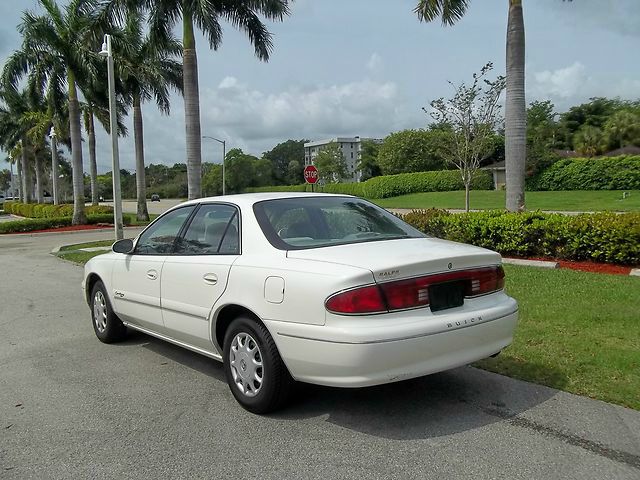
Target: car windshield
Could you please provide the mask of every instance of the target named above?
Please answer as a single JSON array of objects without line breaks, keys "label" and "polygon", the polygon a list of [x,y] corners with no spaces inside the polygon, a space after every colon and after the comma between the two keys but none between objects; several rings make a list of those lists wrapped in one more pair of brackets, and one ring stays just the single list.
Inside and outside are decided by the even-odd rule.
[{"label": "car windshield", "polygon": [[359,198],[334,196],[318,197],[276,199],[259,202],[254,205],[254,212],[264,234],[274,247],[285,250],[323,247],[335,245],[394,239],[425,237],[423,233],[415,229],[384,209]]}]

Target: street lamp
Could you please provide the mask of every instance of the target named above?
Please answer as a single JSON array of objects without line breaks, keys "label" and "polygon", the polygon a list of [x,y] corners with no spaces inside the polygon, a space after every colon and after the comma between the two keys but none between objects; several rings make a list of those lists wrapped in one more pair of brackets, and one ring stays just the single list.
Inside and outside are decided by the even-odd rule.
[{"label": "street lamp", "polygon": [[222,193],[224,196],[226,192],[225,171],[225,167],[226,145],[226,141],[218,139],[214,137],[208,136],[202,136],[202,138],[212,139],[213,140],[218,142],[222,144],[223,149],[222,166]]},{"label": "street lamp", "polygon": [[121,197],[120,172],[119,162],[117,112],[116,107],[114,65],[111,44],[111,35],[105,34],[100,55],[107,58],[109,101],[110,123],[110,132],[112,143],[112,179],[113,191],[114,213],[114,225],[116,241],[123,238],[122,200]]},{"label": "street lamp", "polygon": [[57,152],[56,135],[55,128],[52,126],[49,133],[49,136],[51,140],[51,154],[52,170],[51,168],[52,179],[53,201],[54,205],[59,205],[58,186],[58,171]]}]

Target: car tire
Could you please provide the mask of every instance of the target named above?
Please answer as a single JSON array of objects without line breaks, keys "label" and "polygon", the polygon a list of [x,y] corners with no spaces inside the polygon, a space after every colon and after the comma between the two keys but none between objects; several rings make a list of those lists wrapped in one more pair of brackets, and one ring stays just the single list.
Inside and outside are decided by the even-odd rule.
[{"label": "car tire", "polygon": [[97,281],[93,287],[91,294],[91,310],[92,324],[96,335],[99,340],[104,343],[113,343],[121,340],[126,337],[126,327],[113,311],[104,285],[101,281]]},{"label": "car tire", "polygon": [[274,411],[282,407],[290,397],[294,382],[286,367],[268,330],[260,323],[251,318],[242,316],[233,320],[226,332],[224,340],[224,367],[226,379],[233,395],[241,406],[252,413],[263,414]]}]

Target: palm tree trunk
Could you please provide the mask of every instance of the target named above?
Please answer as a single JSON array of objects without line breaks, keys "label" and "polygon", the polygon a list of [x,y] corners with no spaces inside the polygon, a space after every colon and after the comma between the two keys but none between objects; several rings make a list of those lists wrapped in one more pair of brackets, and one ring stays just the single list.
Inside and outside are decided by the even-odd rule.
[{"label": "palm tree trunk", "polygon": [[506,127],[505,138],[506,194],[506,208],[510,211],[522,211],[525,207],[525,195],[524,191],[526,158],[526,112],[525,89],[525,36],[522,4],[522,0],[509,0],[509,7],[506,49],[506,100],[505,113]]},{"label": "palm tree trunk", "polygon": [[81,144],[80,121],[80,112],[74,74],[68,69],[69,101],[68,99],[69,114],[72,161],[72,177],[74,204],[74,208],[72,222],[73,225],[86,224],[84,189],[84,177]]},{"label": "palm tree trunk", "polygon": [[37,203],[44,203],[42,176],[42,161],[39,155],[35,154],[35,166],[36,188],[36,199]]},{"label": "palm tree trunk", "polygon": [[89,112],[87,125],[88,127],[88,141],[90,165],[90,179],[91,191],[92,205],[98,205],[99,201],[98,195],[97,174],[96,145],[95,130],[94,117],[93,112]]},{"label": "palm tree trunk", "polygon": [[23,183],[22,166],[22,162],[20,161],[16,161],[17,167],[16,171],[17,169],[18,194],[18,198],[20,202],[24,202],[24,196],[23,194],[24,190]]},{"label": "palm tree trunk", "polygon": [[201,135],[197,60],[192,15],[186,8],[183,12],[183,72],[186,139],[187,167],[188,199],[201,198]]},{"label": "palm tree trunk", "polygon": [[136,159],[136,183],[137,205],[137,220],[142,221],[148,221],[149,217],[146,200],[146,186],[145,171],[144,152],[143,129],[143,121],[141,107],[140,96],[136,92],[133,99],[133,114],[134,136]]},{"label": "palm tree trunk", "polygon": [[32,199],[32,192],[31,177],[29,173],[28,161],[27,152],[27,140],[23,136],[21,143],[21,157],[22,179],[22,201],[25,203],[30,203]]}]

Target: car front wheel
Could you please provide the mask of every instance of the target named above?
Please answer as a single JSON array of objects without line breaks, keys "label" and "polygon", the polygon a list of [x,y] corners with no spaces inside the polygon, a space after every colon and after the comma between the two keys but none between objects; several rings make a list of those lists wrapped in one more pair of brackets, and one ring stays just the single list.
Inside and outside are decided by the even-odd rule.
[{"label": "car front wheel", "polygon": [[226,378],[232,393],[236,399],[246,410],[259,414],[271,412],[283,406],[289,397],[293,385],[293,381],[284,363],[270,334],[263,325],[247,317],[239,317],[233,321],[227,330],[224,341],[224,366]]},{"label": "car front wheel", "polygon": [[112,343],[123,339],[126,335],[126,327],[114,313],[109,301],[104,285],[101,281],[97,281],[92,289],[91,300],[92,323],[96,335],[99,340],[104,343]]}]

